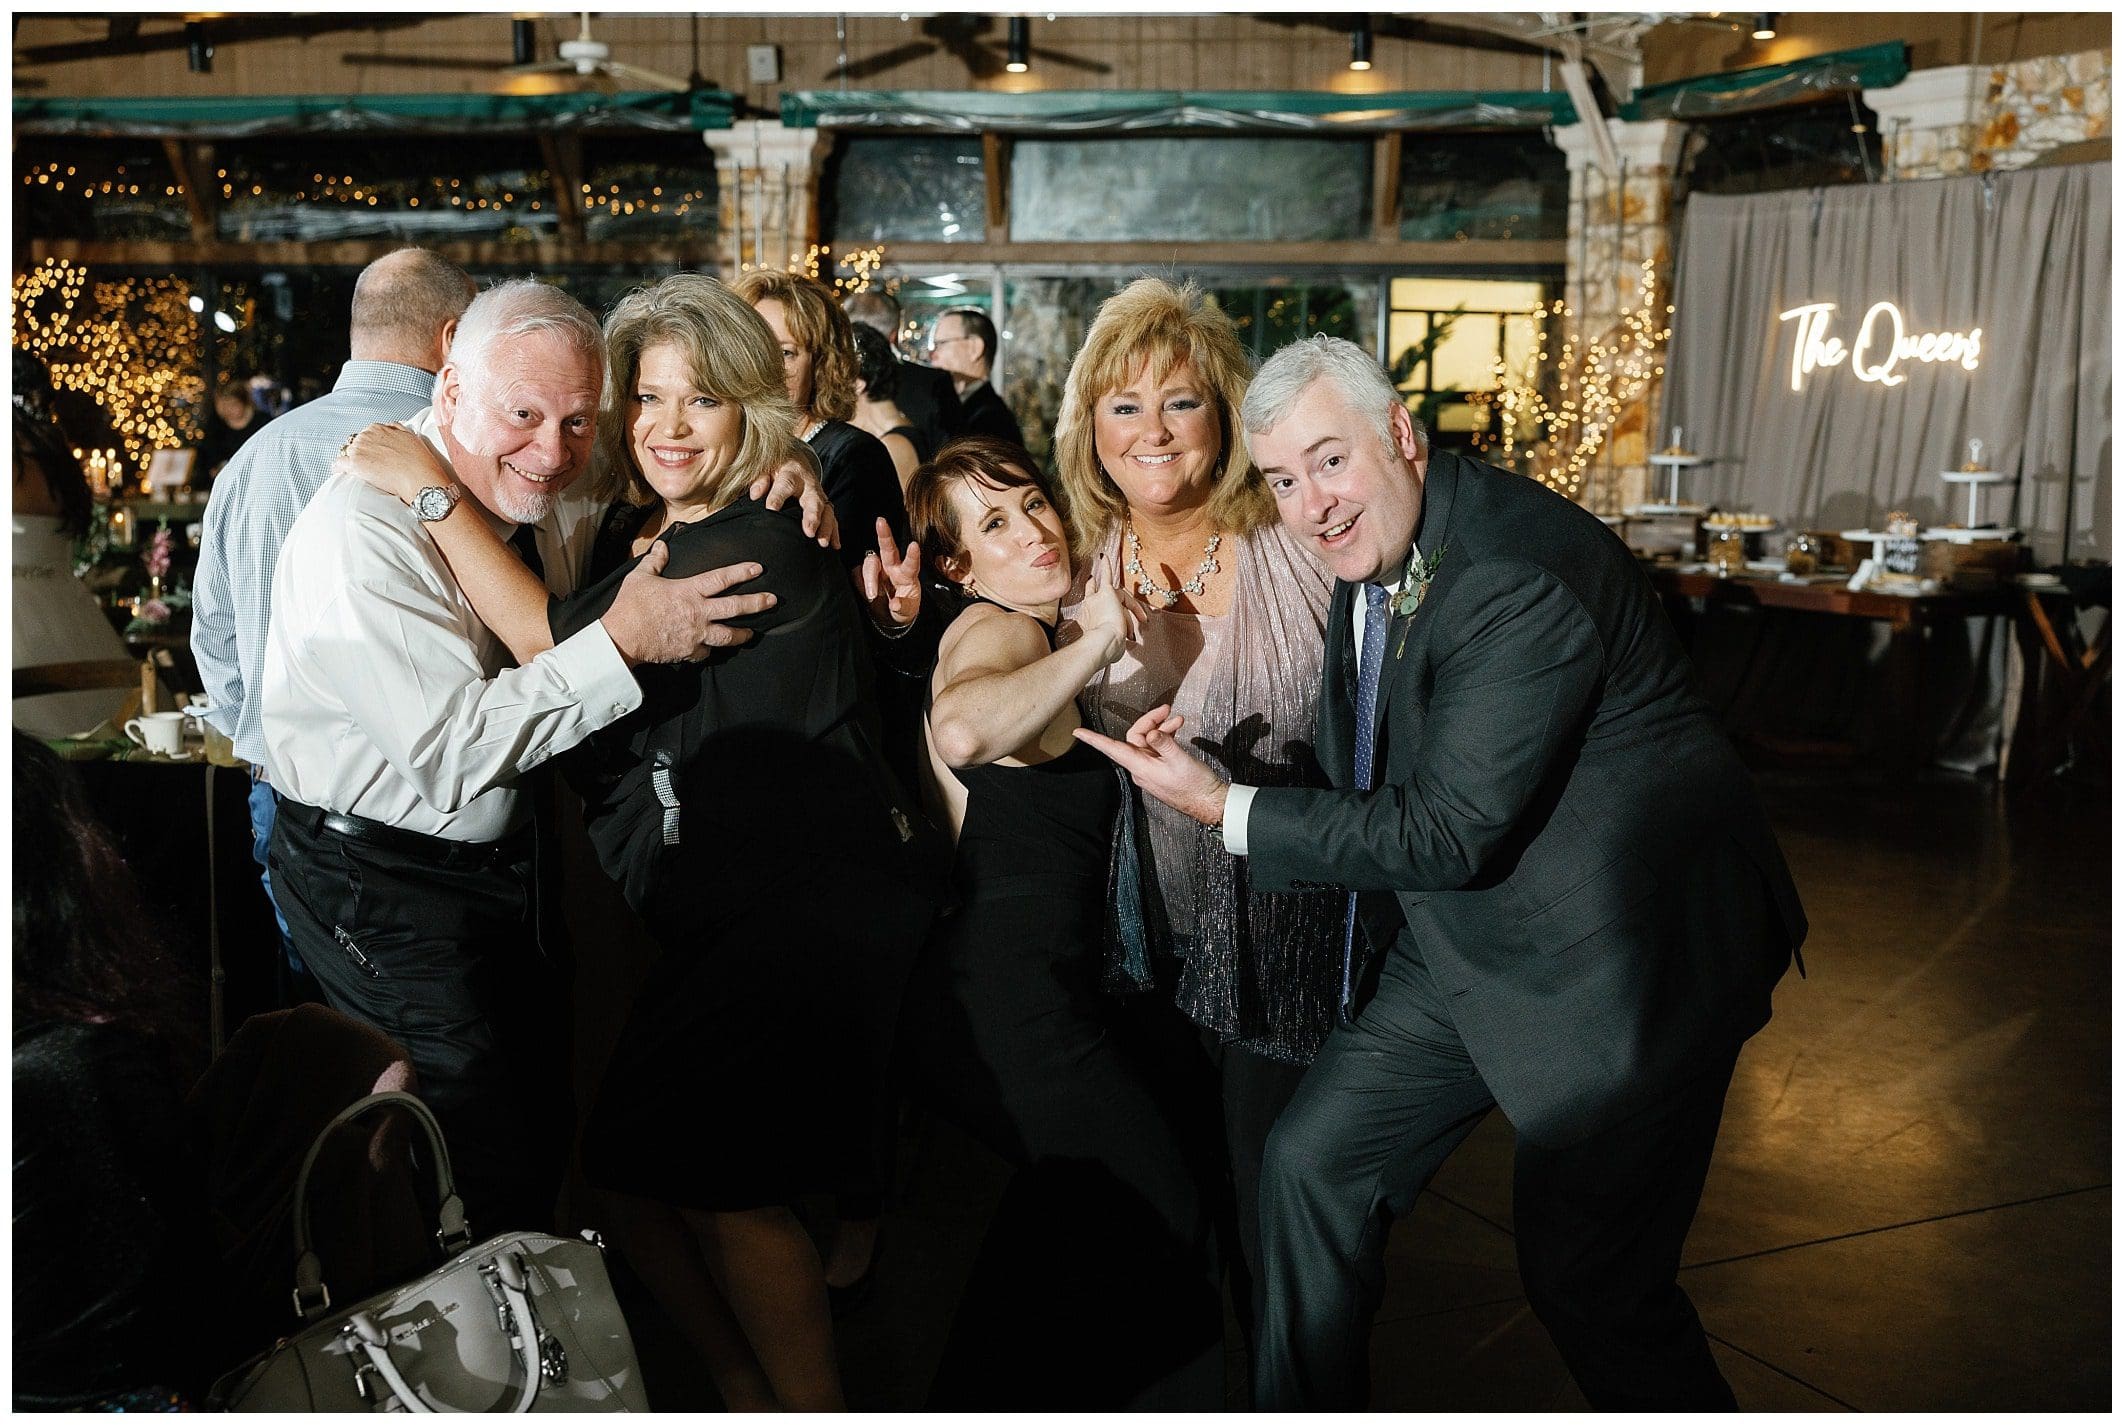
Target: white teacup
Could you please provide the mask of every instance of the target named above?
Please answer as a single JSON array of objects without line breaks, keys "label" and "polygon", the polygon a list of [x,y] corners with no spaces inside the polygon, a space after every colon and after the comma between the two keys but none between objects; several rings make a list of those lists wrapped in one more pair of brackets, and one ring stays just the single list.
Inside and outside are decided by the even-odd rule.
[{"label": "white teacup", "polygon": [[146,713],[124,723],[124,731],[129,740],[151,752],[174,757],[183,751],[185,713],[177,711]]}]

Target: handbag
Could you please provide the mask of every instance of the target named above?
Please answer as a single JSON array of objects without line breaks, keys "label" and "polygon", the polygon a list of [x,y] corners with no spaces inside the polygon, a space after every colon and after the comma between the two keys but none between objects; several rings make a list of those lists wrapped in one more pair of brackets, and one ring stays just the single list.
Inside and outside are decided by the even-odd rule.
[{"label": "handbag", "polygon": [[[408,1411],[413,1412],[646,1411],[648,1407],[628,1330],[604,1268],[602,1240],[589,1231],[579,1239],[534,1232],[506,1233],[472,1246],[439,1125],[426,1105],[408,1093],[388,1092],[366,1096],[339,1113],[310,1146],[295,1184],[293,1217],[297,1256],[293,1302],[303,1327],[215,1384],[209,1406],[234,1411]],[[426,1135],[434,1163],[442,1264],[424,1277],[335,1312],[311,1238],[307,1196],[311,1172],[324,1141],[340,1126],[384,1107],[402,1108]]]}]

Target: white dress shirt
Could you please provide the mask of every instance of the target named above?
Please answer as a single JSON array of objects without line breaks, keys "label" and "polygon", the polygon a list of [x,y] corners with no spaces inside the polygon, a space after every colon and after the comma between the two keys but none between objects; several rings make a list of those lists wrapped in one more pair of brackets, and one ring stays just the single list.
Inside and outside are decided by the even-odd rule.
[{"label": "white dress shirt", "polygon": [[[1232,855],[1243,856],[1248,854],[1247,829],[1251,806],[1258,787],[1234,783],[1228,787],[1224,808],[1222,833],[1225,849]],[[1361,595],[1352,598],[1352,648],[1362,652],[1367,601]],[[1385,586],[1388,596],[1388,610],[1400,592],[1405,579],[1398,579]]]},{"label": "white dress shirt", "polygon": [[[507,651],[478,618],[423,524],[402,502],[350,475],[327,481],[289,529],[276,569],[260,694],[269,777],[280,794],[299,802],[453,840],[490,841],[514,831],[529,814],[513,780],[640,705],[641,690],[601,624],[595,622],[522,668],[509,667]],[[431,411],[412,427],[440,449]],[[559,549],[541,526],[539,542],[550,571]],[[488,516],[505,539],[514,527]]]}]

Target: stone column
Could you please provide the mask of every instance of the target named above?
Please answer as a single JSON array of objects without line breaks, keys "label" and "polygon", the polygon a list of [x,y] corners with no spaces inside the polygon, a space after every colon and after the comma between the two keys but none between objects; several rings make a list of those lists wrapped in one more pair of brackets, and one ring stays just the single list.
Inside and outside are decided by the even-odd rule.
[{"label": "stone column", "polygon": [[729,130],[703,132],[703,139],[714,153],[718,184],[718,245],[720,262],[727,277],[758,266],[779,270],[800,264],[817,235],[815,194],[821,131],[814,128],[787,129],[778,119],[740,120]]},{"label": "stone column", "polygon": [[1885,164],[1892,179],[1921,179],[2020,168],[2051,149],[2108,137],[2110,128],[2111,52],[2105,49],[1986,65],[1964,65],[1914,71],[1893,87],[1864,90],[1865,101],[1879,117]]},{"label": "stone column", "polygon": [[1863,90],[1864,101],[1877,115],[1887,177],[1894,179],[1952,176],[1969,172],[1969,131],[1982,79],[1976,66],[1959,65],[1913,71],[1891,88]]},{"label": "stone column", "polygon": [[[1620,165],[1612,175],[1600,167],[1586,122],[1555,129],[1555,140],[1567,158],[1571,192],[1564,297],[1582,352],[1589,341],[1612,340],[1638,306],[1643,263],[1652,262],[1655,282],[1651,320],[1664,328],[1673,257],[1670,230],[1676,167],[1689,126],[1673,120],[1630,121],[1605,120]],[[1659,384],[1656,378],[1617,415],[1605,449],[1594,459],[1578,494],[1582,504],[1608,514],[1645,500],[1650,478],[1650,423],[1657,415]],[[1556,352],[1562,343],[1552,334],[1548,349]]]}]

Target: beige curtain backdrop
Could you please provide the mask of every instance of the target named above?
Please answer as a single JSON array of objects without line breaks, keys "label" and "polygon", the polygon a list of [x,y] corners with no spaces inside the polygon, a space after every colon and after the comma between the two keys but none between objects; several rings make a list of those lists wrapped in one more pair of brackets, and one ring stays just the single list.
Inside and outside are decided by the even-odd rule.
[{"label": "beige curtain backdrop", "polygon": [[[1692,475],[1688,494],[1710,503],[1771,513],[1792,527],[1875,528],[1889,509],[1905,509],[1929,523],[1963,520],[1967,497],[1938,476],[1965,463],[1968,437],[1985,441],[1985,463],[2018,481],[1987,492],[1984,513],[2020,526],[2038,564],[2109,556],[2111,427],[2110,164],[2099,163],[1958,178],[1689,200],[1677,264],[1673,329],[1658,446],[1678,424],[1687,446],[1721,461]],[[1867,309],[1880,300],[1898,305],[1908,333],[1982,328],[1979,368],[1901,361],[1897,387],[1857,380],[1848,358],[1789,387],[1797,323],[1778,314],[1808,303],[1835,302],[1828,333],[1852,347]]]}]

